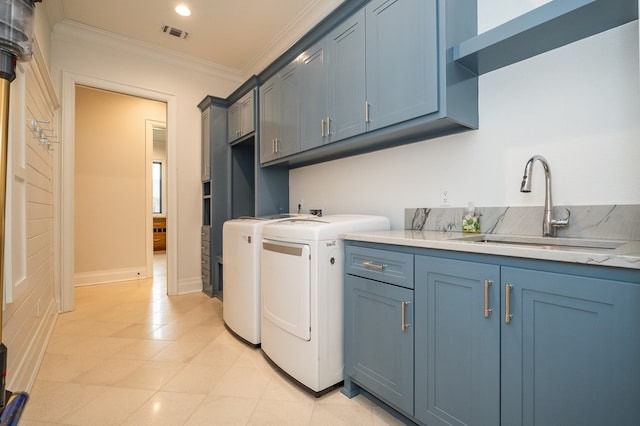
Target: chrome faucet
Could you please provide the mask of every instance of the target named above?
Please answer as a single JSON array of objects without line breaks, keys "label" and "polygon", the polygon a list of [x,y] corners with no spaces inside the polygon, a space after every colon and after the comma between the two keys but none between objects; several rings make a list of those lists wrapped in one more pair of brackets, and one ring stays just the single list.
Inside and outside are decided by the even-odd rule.
[{"label": "chrome faucet", "polygon": [[544,169],[545,175],[545,202],[542,229],[543,237],[556,237],[556,227],[563,227],[569,225],[570,211],[565,208],[567,212],[567,217],[563,219],[553,219],[553,209],[551,193],[551,177],[549,165],[545,158],[539,155],[535,155],[530,158],[526,164],[520,190],[522,192],[527,193],[531,192],[531,178],[533,165],[536,161],[540,161]]}]

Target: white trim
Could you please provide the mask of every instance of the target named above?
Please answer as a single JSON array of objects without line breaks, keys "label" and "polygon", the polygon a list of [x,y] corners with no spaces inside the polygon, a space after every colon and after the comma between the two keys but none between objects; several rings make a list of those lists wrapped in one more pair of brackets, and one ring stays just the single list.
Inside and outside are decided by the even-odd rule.
[{"label": "white trim", "polygon": [[250,60],[241,70],[242,75],[247,76],[260,73],[277,58],[289,49],[323,19],[345,1],[343,0],[335,0],[330,4],[321,4],[320,0],[312,0],[290,23],[286,25],[278,35],[259,52],[257,56]]},{"label": "white trim", "polygon": [[141,266],[118,269],[99,271],[93,271],[85,273],[74,273],[74,286],[76,287],[87,286],[97,284],[101,284],[124,281],[133,281],[138,279],[151,277],[152,273],[146,276],[138,275],[141,271],[145,269],[145,265],[139,265]]},{"label": "white trim", "polygon": [[[146,167],[145,171],[146,187],[145,193],[147,209],[147,215],[145,219],[146,233],[146,269],[145,273],[146,277],[153,277],[153,257],[154,253],[153,234],[153,219],[155,215],[153,214],[152,177],[152,169],[154,145],[153,140],[153,128],[164,128],[166,134],[166,122],[162,122],[148,119],[145,122],[145,159]],[[163,199],[166,204],[166,194],[162,193]],[[162,173],[166,176],[163,162]],[[162,210],[165,210],[164,205]]]},{"label": "white trim", "polygon": [[107,46],[120,51],[125,51],[141,57],[149,58],[155,61],[213,76],[234,82],[239,85],[244,82],[244,78],[237,70],[175,51],[106,31],[74,21],[65,19],[55,26],[51,36],[71,40],[75,43],[83,43],[95,49],[96,46]]},{"label": "white trim", "polygon": [[180,283],[180,295],[184,294],[197,293],[202,292],[203,286],[202,279],[199,275],[198,277],[190,279],[183,279]]},{"label": "white trim", "polygon": [[50,298],[50,301],[41,315],[43,319],[37,322],[37,327],[33,332],[27,348],[21,352],[23,355],[16,363],[12,370],[12,374],[8,377],[6,389],[20,389],[31,392],[41,365],[45,356],[47,347],[54,330],[57,320],[57,315],[54,300]]},{"label": "white trim", "polygon": [[176,236],[177,224],[177,158],[177,127],[178,119],[176,95],[145,88],[123,84],[90,76],[70,72],[62,70],[62,122],[61,145],[58,171],[60,198],[60,209],[56,223],[60,237],[60,277],[56,290],[60,313],[74,310],[74,161],[75,139],[74,129],[75,123],[75,85],[83,85],[163,102],[167,103],[167,188],[168,194],[167,207],[167,291],[169,295],[178,294],[177,249],[177,240]]}]

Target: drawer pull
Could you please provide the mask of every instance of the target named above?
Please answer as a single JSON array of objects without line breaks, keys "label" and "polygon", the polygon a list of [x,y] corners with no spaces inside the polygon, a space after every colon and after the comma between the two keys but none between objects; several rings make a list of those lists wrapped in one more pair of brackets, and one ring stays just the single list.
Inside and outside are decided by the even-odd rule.
[{"label": "drawer pull", "polygon": [[370,261],[366,261],[362,262],[362,264],[364,267],[373,269],[381,271],[385,269],[385,265],[377,263]]},{"label": "drawer pull", "polygon": [[406,323],[406,311],[407,305],[408,305],[412,302],[408,302],[404,301],[405,302],[401,302],[401,331],[403,332],[407,330],[410,325]]},{"label": "drawer pull", "polygon": [[492,312],[492,308],[491,310],[489,306],[490,305],[489,300],[489,291],[491,284],[492,286],[492,281],[488,280],[484,280],[484,316],[485,318],[489,318]]},{"label": "drawer pull", "polygon": [[511,313],[510,304],[511,292],[514,286],[510,284],[506,284],[505,287],[505,322],[506,324],[510,324],[513,317]]}]

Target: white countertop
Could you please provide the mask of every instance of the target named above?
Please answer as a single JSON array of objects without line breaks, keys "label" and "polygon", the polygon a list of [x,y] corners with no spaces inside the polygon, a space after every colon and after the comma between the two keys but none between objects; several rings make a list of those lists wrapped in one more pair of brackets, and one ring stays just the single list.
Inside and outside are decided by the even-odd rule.
[{"label": "white countertop", "polygon": [[[474,234],[465,234],[457,232],[403,230],[390,231],[349,233],[343,236],[347,240],[445,250],[495,255],[524,258],[597,265],[635,269],[640,270],[640,241],[620,241],[621,246],[611,249],[558,246],[505,244],[499,243],[483,243],[468,241],[453,240],[457,238],[468,237]],[[566,241],[598,241],[592,240],[570,239],[562,238]],[[499,237],[499,235],[487,234],[479,234],[490,236]],[[552,238],[546,239],[552,242],[557,241]],[[523,239],[532,238],[523,235]]]}]

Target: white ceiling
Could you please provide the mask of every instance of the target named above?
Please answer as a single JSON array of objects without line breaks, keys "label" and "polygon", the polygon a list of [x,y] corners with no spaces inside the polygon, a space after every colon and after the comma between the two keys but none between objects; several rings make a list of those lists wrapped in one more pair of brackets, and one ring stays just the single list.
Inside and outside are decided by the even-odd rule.
[{"label": "white ceiling", "polygon": [[[44,6],[52,28],[60,21],[79,23],[178,53],[247,75],[258,73],[262,69],[250,69],[264,62],[264,57],[269,55],[268,62],[275,59],[344,0],[110,0],[106,1],[90,0],[46,0],[36,6]],[[171,26],[190,33],[186,41],[162,32],[162,25]],[[185,4],[193,11],[190,17],[179,16],[174,9],[179,4]]]}]

